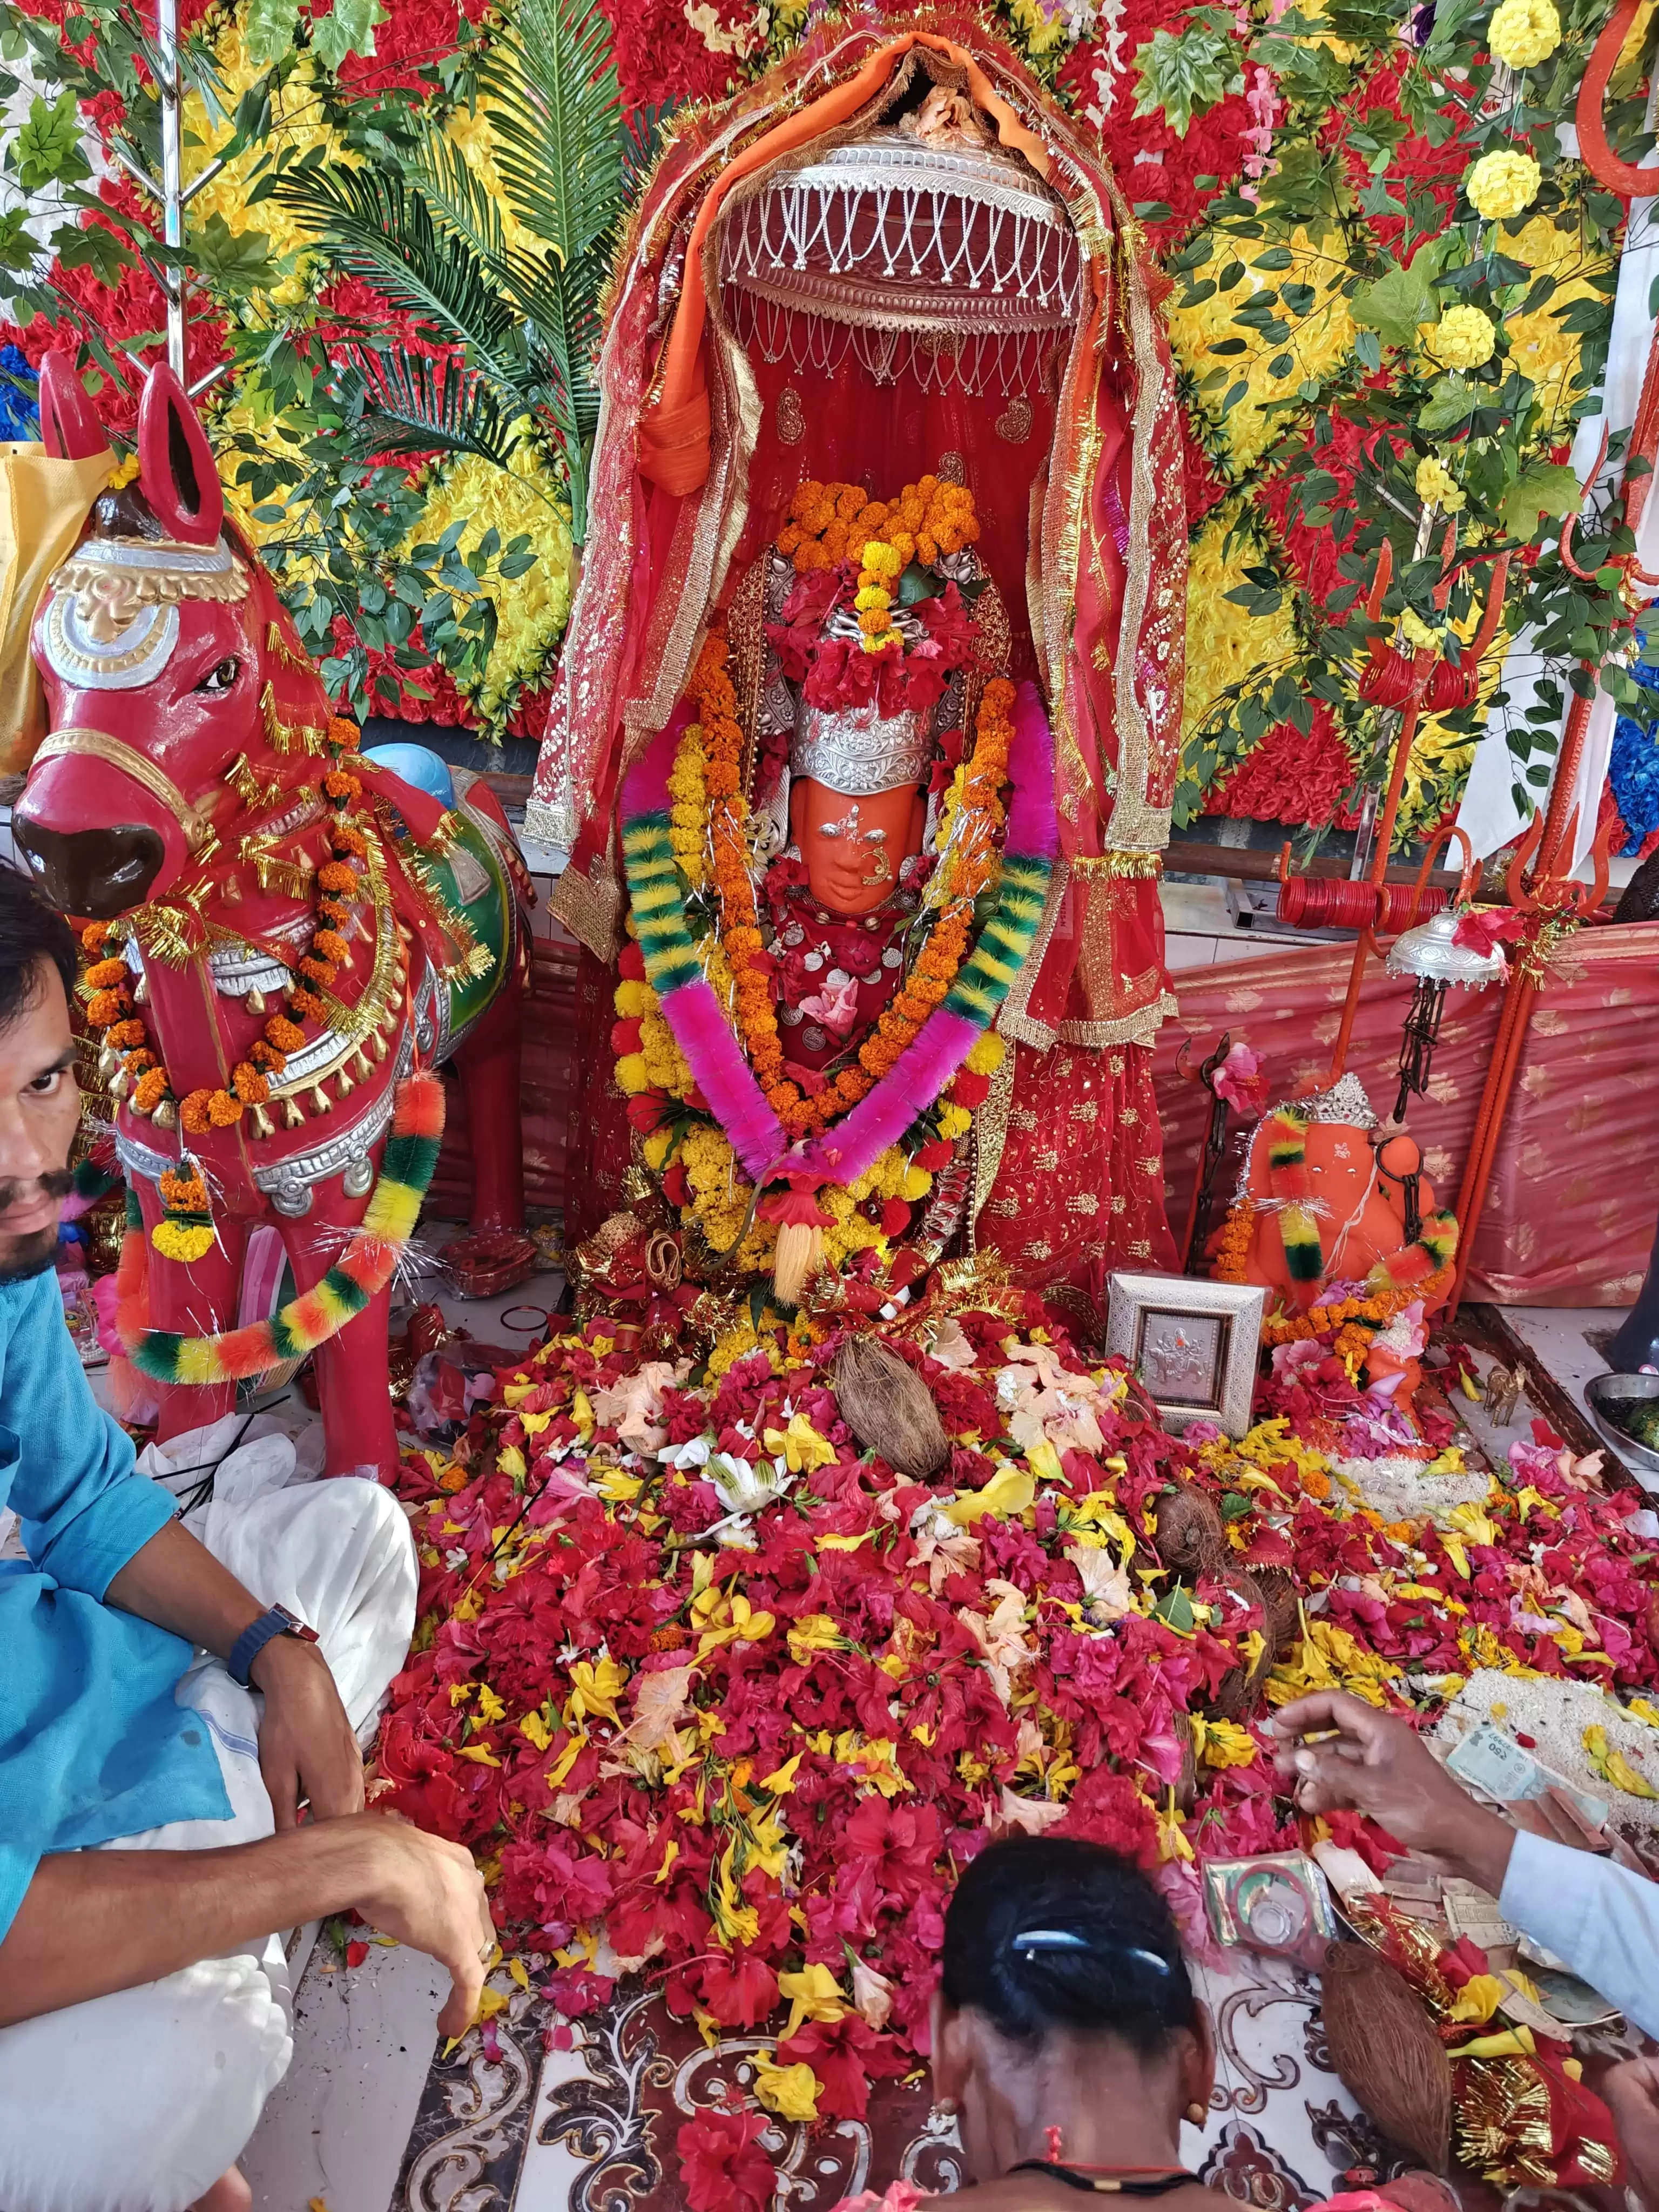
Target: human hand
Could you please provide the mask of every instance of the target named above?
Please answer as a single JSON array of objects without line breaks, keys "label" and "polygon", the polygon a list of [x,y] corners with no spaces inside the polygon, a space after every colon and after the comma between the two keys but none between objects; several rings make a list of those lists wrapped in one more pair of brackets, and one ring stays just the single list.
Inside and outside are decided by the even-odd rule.
[{"label": "human hand", "polygon": [[1645,2205],[1659,2208],[1659,2058],[1644,2056],[1613,2067],[1599,2085],[1601,2092],[1613,2114],[1626,2165],[1627,2185]]},{"label": "human hand", "polygon": [[249,1679],[264,1696],[265,1709],[258,1735],[259,1764],[279,1832],[295,1826],[300,1802],[308,1799],[313,1820],[324,1820],[362,1811],[365,1799],[362,1755],[326,1660],[317,1644],[280,1635],[266,1644],[253,1661]]},{"label": "human hand", "polygon": [[448,2039],[464,2035],[477,2014],[483,1982],[496,1941],[482,1878],[466,1849],[415,1827],[397,1814],[371,1815],[369,1883],[355,1908],[377,1929],[428,1955],[450,1972],[452,1990],[438,2016],[438,2031]]},{"label": "human hand", "polygon": [[1349,1808],[1370,1816],[1404,1846],[1446,1862],[1495,1896],[1500,1892],[1514,1833],[1500,1815],[1475,1805],[1406,1723],[1342,1692],[1317,1692],[1279,1709],[1270,1725],[1279,1736],[1291,1739],[1324,1730],[1336,1731],[1328,1741],[1290,1743],[1275,1753],[1276,1768],[1292,1785],[1297,1809],[1310,1814]]}]

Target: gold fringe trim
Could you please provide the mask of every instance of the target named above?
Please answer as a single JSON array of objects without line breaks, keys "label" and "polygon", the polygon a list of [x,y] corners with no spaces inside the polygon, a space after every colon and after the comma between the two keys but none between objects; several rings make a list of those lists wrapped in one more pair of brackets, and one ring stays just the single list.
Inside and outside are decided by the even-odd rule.
[{"label": "gold fringe trim", "polygon": [[434,919],[454,945],[456,957],[441,970],[447,981],[473,979],[488,973],[495,964],[494,952],[479,943],[463,914],[452,905],[446,892],[437,880],[429,860],[412,842],[399,849],[403,866],[429,904]]},{"label": "gold fringe trim", "polygon": [[277,751],[288,753],[301,751],[319,755],[325,751],[328,740],[328,728],[301,720],[286,721],[280,713],[273,684],[268,681],[260,695],[259,704],[262,720],[269,743]]},{"label": "gold fringe trim", "polygon": [[315,867],[310,859],[290,860],[281,855],[275,848],[275,841],[253,833],[240,839],[238,859],[252,868],[259,889],[264,892],[276,891],[283,896],[301,901],[311,898]]},{"label": "gold fringe trim", "polygon": [[250,812],[266,811],[283,798],[283,788],[278,781],[263,784],[252,770],[245,754],[240,754],[223,773],[223,781],[231,787]]},{"label": "gold fringe trim", "polygon": [[277,623],[273,619],[268,624],[266,644],[269,655],[281,665],[290,670],[309,673],[313,672],[313,665],[304,653],[295,653],[286,643]]},{"label": "gold fringe trim", "polygon": [[1075,856],[1071,862],[1072,874],[1083,880],[1140,879],[1161,878],[1164,868],[1164,855],[1161,852],[1115,848],[1098,856]]}]

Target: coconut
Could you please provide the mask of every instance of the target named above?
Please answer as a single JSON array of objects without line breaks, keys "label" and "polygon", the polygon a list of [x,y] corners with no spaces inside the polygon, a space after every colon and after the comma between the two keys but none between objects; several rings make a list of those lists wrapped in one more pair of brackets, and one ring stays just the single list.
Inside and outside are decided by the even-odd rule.
[{"label": "coconut", "polygon": [[873,1335],[851,1335],[837,1354],[833,1372],[833,1386],[841,1415],[861,1446],[876,1452],[898,1473],[917,1481],[929,1481],[949,1458],[950,1445],[932,1395],[923,1380],[898,1355]]},{"label": "coconut", "polygon": [[1322,1972],[1322,2006],[1327,2045],[1337,2075],[1386,2139],[1412,2152],[1431,2172],[1445,2173],[1449,2162],[1453,2069],[1449,2056],[1419,1999],[1398,1970],[1362,1942],[1336,1942],[1329,1947]]},{"label": "coconut", "polygon": [[1153,1507],[1157,1548],[1163,1565],[1188,1577],[1220,1568],[1228,1556],[1224,1527],[1218,1508],[1206,1494],[1191,1485],[1183,1484],[1160,1495]]}]

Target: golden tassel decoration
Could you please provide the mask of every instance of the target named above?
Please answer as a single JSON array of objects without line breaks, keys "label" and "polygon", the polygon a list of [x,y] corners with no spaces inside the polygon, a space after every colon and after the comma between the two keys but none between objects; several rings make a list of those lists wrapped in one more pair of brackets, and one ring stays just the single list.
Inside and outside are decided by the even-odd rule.
[{"label": "golden tassel decoration", "polygon": [[300,751],[319,755],[325,751],[328,737],[327,728],[301,720],[285,721],[280,712],[273,684],[269,680],[260,694],[259,707],[267,739],[275,750],[286,753]]},{"label": "golden tassel decoration", "polygon": [[824,1248],[823,1228],[818,1224],[785,1222],[778,1226],[773,1267],[774,1288],[780,1301],[793,1307],[799,1304],[803,1289],[822,1265]]},{"label": "golden tassel decoration", "polygon": [[286,643],[278,623],[273,619],[268,625],[266,645],[269,655],[284,668],[307,673],[313,672],[313,664],[303,652],[296,653]]}]

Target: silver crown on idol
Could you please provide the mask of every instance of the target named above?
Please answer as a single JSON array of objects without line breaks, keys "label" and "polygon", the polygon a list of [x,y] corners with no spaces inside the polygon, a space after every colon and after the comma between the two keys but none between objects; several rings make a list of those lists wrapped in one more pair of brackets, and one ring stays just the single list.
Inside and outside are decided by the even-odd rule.
[{"label": "silver crown on idol", "polygon": [[801,703],[789,754],[792,776],[811,778],[847,797],[866,797],[904,785],[919,785],[927,777],[933,750],[929,719],[911,710],[884,717],[875,705],[823,709]]}]

